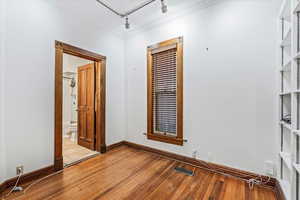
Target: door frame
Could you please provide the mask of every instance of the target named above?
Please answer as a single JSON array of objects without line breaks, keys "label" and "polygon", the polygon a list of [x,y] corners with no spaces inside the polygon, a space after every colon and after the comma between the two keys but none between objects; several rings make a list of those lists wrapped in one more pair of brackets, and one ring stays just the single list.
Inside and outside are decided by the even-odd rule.
[{"label": "door frame", "polygon": [[106,153],[105,130],[105,124],[106,86],[106,57],[99,54],[88,51],[65,43],[59,41],[55,41],[55,110],[54,117],[55,115],[54,126],[54,169],[57,171],[63,169],[64,165],[63,166],[62,137],[62,131],[63,127],[62,123],[63,109],[63,75],[62,77],[63,69],[63,55],[64,53],[86,59],[90,60],[95,62],[96,71],[95,82],[96,80],[95,95],[95,150],[102,153]]}]

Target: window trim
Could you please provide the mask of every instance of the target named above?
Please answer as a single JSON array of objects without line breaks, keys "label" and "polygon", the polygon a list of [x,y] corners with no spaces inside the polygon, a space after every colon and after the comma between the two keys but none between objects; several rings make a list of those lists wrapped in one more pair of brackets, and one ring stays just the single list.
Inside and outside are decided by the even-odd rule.
[{"label": "window trim", "polygon": [[[147,50],[147,139],[168,143],[183,146],[183,37],[176,38],[161,42],[157,44],[148,47]],[[177,135],[176,137],[172,136],[161,135],[154,133],[153,128],[153,113],[152,109],[153,105],[152,98],[152,51],[156,49],[170,46],[172,45],[176,45],[177,51],[177,67],[176,72],[177,80],[177,89],[176,104],[177,112],[176,117]]]}]

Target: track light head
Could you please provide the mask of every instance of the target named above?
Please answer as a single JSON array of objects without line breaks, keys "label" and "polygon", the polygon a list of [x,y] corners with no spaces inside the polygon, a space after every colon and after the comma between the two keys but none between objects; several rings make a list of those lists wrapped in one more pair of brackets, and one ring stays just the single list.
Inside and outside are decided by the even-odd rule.
[{"label": "track light head", "polygon": [[126,15],[125,22],[125,28],[128,29],[130,28],[129,20],[127,16]]},{"label": "track light head", "polygon": [[161,0],[161,7],[162,13],[167,13],[168,9],[168,8],[164,0]]}]

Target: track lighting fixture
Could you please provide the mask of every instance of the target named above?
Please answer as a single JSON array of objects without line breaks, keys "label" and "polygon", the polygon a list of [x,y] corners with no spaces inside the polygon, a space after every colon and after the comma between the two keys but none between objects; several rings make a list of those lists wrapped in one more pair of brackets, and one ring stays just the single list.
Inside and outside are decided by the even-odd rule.
[{"label": "track lighting fixture", "polygon": [[[112,8],[101,0],[95,0],[103,6],[108,9],[115,14],[122,18],[125,18],[125,28],[128,29],[130,28],[130,25],[128,17],[131,14],[135,12],[152,3],[156,1],[157,0],[148,0],[136,7],[124,13],[121,13]],[[162,13],[166,13],[168,10],[168,8],[166,4],[165,0],[160,0],[161,2],[161,9]]]},{"label": "track lighting fixture", "polygon": [[166,0],[161,0],[161,7],[162,13],[167,13],[168,9],[166,4],[165,1]]},{"label": "track lighting fixture", "polygon": [[125,21],[125,28],[128,29],[130,28],[129,19],[128,21],[128,16],[126,16]]}]

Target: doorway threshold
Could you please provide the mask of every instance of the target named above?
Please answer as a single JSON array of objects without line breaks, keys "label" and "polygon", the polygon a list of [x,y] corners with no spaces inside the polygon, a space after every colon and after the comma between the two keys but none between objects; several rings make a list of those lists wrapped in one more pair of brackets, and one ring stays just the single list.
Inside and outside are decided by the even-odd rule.
[{"label": "doorway threshold", "polygon": [[100,152],[96,152],[93,154],[85,156],[78,160],[74,161],[70,163],[64,163],[64,168],[68,168],[69,167],[80,163],[87,160],[97,156],[101,154]]}]

